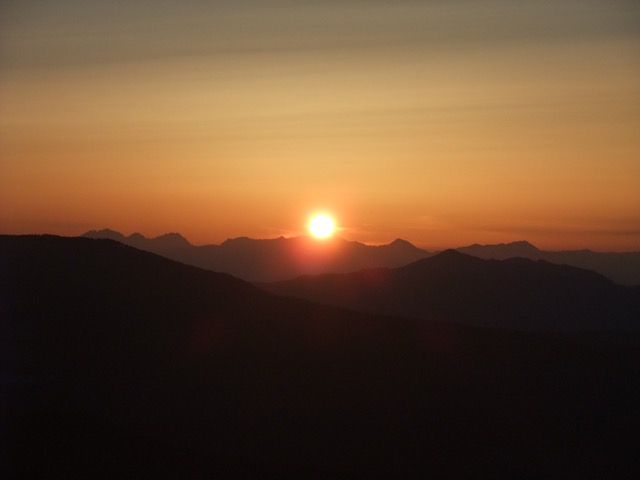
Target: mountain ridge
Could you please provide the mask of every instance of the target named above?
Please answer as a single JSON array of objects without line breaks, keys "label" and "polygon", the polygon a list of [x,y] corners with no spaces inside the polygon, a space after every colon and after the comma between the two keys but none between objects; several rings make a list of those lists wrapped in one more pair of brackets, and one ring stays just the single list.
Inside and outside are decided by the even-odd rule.
[{"label": "mountain ridge", "polygon": [[588,249],[556,251],[543,251],[526,241],[516,241],[518,242],[485,245],[475,244],[465,247],[457,247],[458,251],[485,259],[495,259],[500,260],[515,257],[521,257],[536,260],[543,260],[560,265],[564,264],[589,270],[595,271],[622,285],[640,285],[640,251],[620,252],[598,252]]},{"label": "mountain ridge", "polygon": [[[438,253],[419,248],[405,240],[399,238],[386,245],[369,245],[337,238],[320,242],[308,237],[281,237],[270,239],[254,239],[247,237],[238,237],[226,240],[219,245],[193,245],[181,235],[176,233],[149,239],[137,233],[127,237],[112,230],[90,230],[82,236],[93,238],[111,238],[141,249],[153,252],[178,261],[210,270],[229,273],[248,281],[263,282],[286,280],[302,275],[315,275],[325,273],[345,273],[365,268],[386,267],[395,268]],[[545,251],[539,249],[525,239],[514,242],[484,245],[476,244],[465,247],[456,247],[457,251],[486,259],[501,259],[520,257],[547,261],[557,264],[565,264],[597,272],[622,285],[640,285],[640,252],[596,252],[589,250]],[[331,245],[340,248],[329,249]]]},{"label": "mountain ridge", "polygon": [[259,285],[271,292],[370,313],[433,319],[487,327],[534,331],[636,330],[640,328],[640,287],[620,286],[599,273],[576,267],[517,257],[504,260],[482,259],[451,249],[396,269],[373,269],[350,273],[300,277],[296,279]]},{"label": "mountain ridge", "polygon": [[110,238],[138,248],[162,255],[177,261],[214,271],[228,273],[249,281],[269,281],[293,278],[300,275],[333,272],[344,272],[380,266],[399,266],[431,254],[416,247],[407,241],[399,239],[387,245],[371,246],[337,237],[320,241],[306,236],[294,237],[280,237],[272,239],[254,239],[243,237],[228,239],[219,245],[194,246],[179,234],[171,234],[149,239],[135,234],[128,237],[109,230],[87,232],[82,237],[95,238]]}]

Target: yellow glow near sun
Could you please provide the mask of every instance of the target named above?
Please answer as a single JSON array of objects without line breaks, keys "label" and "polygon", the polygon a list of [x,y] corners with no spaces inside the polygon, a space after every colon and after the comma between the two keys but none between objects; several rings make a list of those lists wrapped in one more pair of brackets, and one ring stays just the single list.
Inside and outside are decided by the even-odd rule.
[{"label": "yellow glow near sun", "polygon": [[311,220],[309,224],[309,229],[313,236],[320,238],[326,238],[330,236],[333,232],[335,227],[332,218],[325,214],[319,214],[314,216]]}]

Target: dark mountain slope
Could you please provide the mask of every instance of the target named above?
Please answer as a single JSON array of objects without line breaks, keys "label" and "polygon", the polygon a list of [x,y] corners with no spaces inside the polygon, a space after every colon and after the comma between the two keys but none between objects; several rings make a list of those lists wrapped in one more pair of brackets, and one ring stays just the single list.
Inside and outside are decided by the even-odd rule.
[{"label": "dark mountain slope", "polygon": [[259,478],[269,474],[322,478],[425,475],[498,474],[509,477],[563,471],[609,476],[630,471],[635,461],[639,359],[637,349],[587,346],[563,335],[554,338],[359,314],[297,300],[278,298],[229,276],[188,267],[111,241],[40,236],[0,237],[0,423],[3,478],[41,478],[46,475],[109,478],[158,476]]},{"label": "dark mountain slope", "polygon": [[259,240],[243,237],[228,240],[219,245],[192,246],[184,237],[174,233],[151,239],[136,234],[126,237],[110,230],[88,231],[83,237],[94,238],[111,238],[134,247],[159,254],[171,259],[210,270],[227,273],[249,281],[273,281],[293,278],[303,274],[335,273],[355,271],[365,268],[402,266],[431,254],[405,241],[399,239],[387,245],[370,246],[337,238],[319,241],[308,237],[281,238]]},{"label": "dark mountain slope", "polygon": [[622,285],[640,285],[640,252],[596,252],[589,250],[563,251],[542,251],[524,240],[507,244],[483,245],[476,244],[466,247],[456,248],[459,252],[485,259],[505,259],[515,257],[521,257],[536,260],[545,260],[556,264],[573,266],[595,271]]},{"label": "dark mountain slope", "polygon": [[540,259],[543,252],[527,241],[518,241],[505,244],[505,243],[490,245],[485,245],[475,244],[465,247],[456,248],[455,250],[461,253],[486,259],[495,259],[502,260],[515,257],[519,257],[533,259]]},{"label": "dark mountain slope", "polygon": [[572,267],[518,258],[501,261],[479,259],[451,250],[397,269],[375,269],[340,275],[308,276],[263,286],[273,292],[367,312],[431,319],[483,326],[522,330],[574,331],[640,329],[640,288],[619,286],[596,273]]}]

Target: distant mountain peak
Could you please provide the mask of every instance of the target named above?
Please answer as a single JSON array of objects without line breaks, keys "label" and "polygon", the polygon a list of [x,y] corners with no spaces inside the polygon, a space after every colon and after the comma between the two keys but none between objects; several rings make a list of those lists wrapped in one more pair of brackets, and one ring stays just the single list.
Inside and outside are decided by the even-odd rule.
[{"label": "distant mountain peak", "polygon": [[523,247],[529,247],[537,250],[539,249],[525,239],[516,241],[505,243],[504,242],[495,244],[486,244],[474,243],[466,247],[462,247],[460,248],[480,247],[484,248],[499,247],[512,247],[516,246]]},{"label": "distant mountain peak", "polygon": [[448,249],[434,255],[420,259],[401,268],[407,270],[419,271],[429,265],[432,266],[453,266],[470,264],[484,261],[479,258],[460,252],[454,249]]},{"label": "distant mountain peak", "polygon": [[455,249],[446,249],[432,256],[425,259],[424,260],[434,261],[438,261],[438,259],[456,259],[460,260],[462,259],[477,260],[478,258],[463,252],[461,252]]},{"label": "distant mountain peak", "polygon": [[188,240],[183,236],[179,233],[175,232],[171,232],[159,236],[154,238],[154,240],[162,239],[166,239],[177,240],[188,242]]},{"label": "distant mountain peak", "polygon": [[389,246],[407,248],[417,248],[416,246],[411,243],[403,239],[399,238],[397,238],[387,246]]},{"label": "distant mountain peak", "polygon": [[190,242],[179,233],[169,233],[153,238],[148,238],[141,234],[136,232],[126,237],[119,232],[108,229],[92,230],[82,235],[81,237],[99,239],[110,239],[133,246],[140,249],[152,251],[162,251],[168,249],[173,249],[187,247],[191,246]]},{"label": "distant mountain peak", "polygon": [[539,258],[542,252],[536,247],[526,240],[521,240],[509,243],[489,244],[482,245],[477,243],[466,247],[456,248],[458,252],[482,258],[488,258],[503,259],[515,257]]},{"label": "distant mountain peak", "polygon": [[104,229],[100,230],[91,230],[80,236],[87,238],[102,239],[110,239],[122,242],[126,237],[119,232],[109,229]]},{"label": "distant mountain peak", "polygon": [[222,245],[226,244],[237,243],[241,243],[248,242],[252,240],[248,237],[244,236],[239,237],[229,238],[222,242]]},{"label": "distant mountain peak", "polygon": [[171,232],[154,238],[150,240],[159,246],[163,248],[171,248],[186,247],[191,246],[190,242],[184,237],[180,234],[175,232]]},{"label": "distant mountain peak", "polygon": [[520,241],[515,241],[505,245],[508,245],[521,247],[525,247],[533,249],[537,251],[539,251],[539,249],[535,246],[529,242],[525,240],[518,240]]},{"label": "distant mountain peak", "polygon": [[467,256],[467,255],[454,249],[448,249],[444,250],[435,256],[443,256],[458,257]]}]

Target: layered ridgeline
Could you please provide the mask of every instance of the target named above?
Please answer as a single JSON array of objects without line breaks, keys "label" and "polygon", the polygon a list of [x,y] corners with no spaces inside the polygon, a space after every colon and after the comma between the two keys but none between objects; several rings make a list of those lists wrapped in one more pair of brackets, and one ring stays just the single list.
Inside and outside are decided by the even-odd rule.
[{"label": "layered ridgeline", "polygon": [[544,251],[525,241],[519,241],[506,244],[482,245],[476,244],[455,249],[462,253],[485,259],[495,259],[500,260],[517,257],[526,258],[534,260],[544,260],[556,264],[573,266],[595,271],[622,285],[640,285],[640,252],[596,252],[589,249],[560,251]]},{"label": "layered ridgeline", "polygon": [[266,289],[275,293],[353,309],[364,312],[429,319],[495,328],[547,331],[595,331],[640,329],[640,287],[621,286],[594,272],[571,267],[520,258],[514,258],[501,261],[481,259],[449,250],[429,258],[395,269],[372,269],[346,274],[329,274],[317,276],[304,276],[292,280],[261,285]]},{"label": "layered ridgeline", "polygon": [[[111,230],[93,230],[82,235],[89,238],[108,238],[188,264],[214,271],[228,273],[248,281],[267,282],[286,280],[302,275],[315,275],[325,273],[347,273],[367,268],[386,267],[399,267],[434,254],[399,239],[387,245],[370,246],[337,238],[320,241],[305,237],[258,240],[245,237],[227,240],[220,245],[194,246],[178,233],[172,233],[153,238],[147,238],[138,233],[127,236]],[[640,285],[640,252],[604,253],[587,250],[553,252],[540,250],[524,240],[507,244],[487,245],[473,245],[456,249],[460,252],[486,259],[503,259],[518,257],[547,261],[558,264],[564,264],[595,271],[622,285]]]},{"label": "layered ridgeline", "polygon": [[430,255],[427,251],[420,249],[405,241],[399,239],[387,245],[371,246],[338,238],[333,238],[320,241],[308,237],[280,238],[259,240],[242,237],[228,240],[219,245],[194,246],[178,233],[172,233],[149,239],[136,233],[127,237],[117,232],[108,230],[86,232],[83,236],[89,238],[109,238],[140,249],[156,253],[177,261],[214,271],[228,273],[248,281],[273,281],[289,279],[305,274],[335,273],[355,271],[365,268],[402,266]]},{"label": "layered ridgeline", "polygon": [[[0,237],[0,361],[3,474],[4,478],[40,478],[47,474],[110,478],[156,476],[261,478],[268,474],[323,478],[447,475],[534,476],[561,471],[605,477],[632,473],[636,464],[637,400],[640,389],[640,360],[637,348],[578,341],[570,334],[549,336],[467,327],[429,321],[368,315],[273,295],[227,275],[197,269],[111,241],[44,236]],[[448,262],[446,255],[433,260]]]}]

